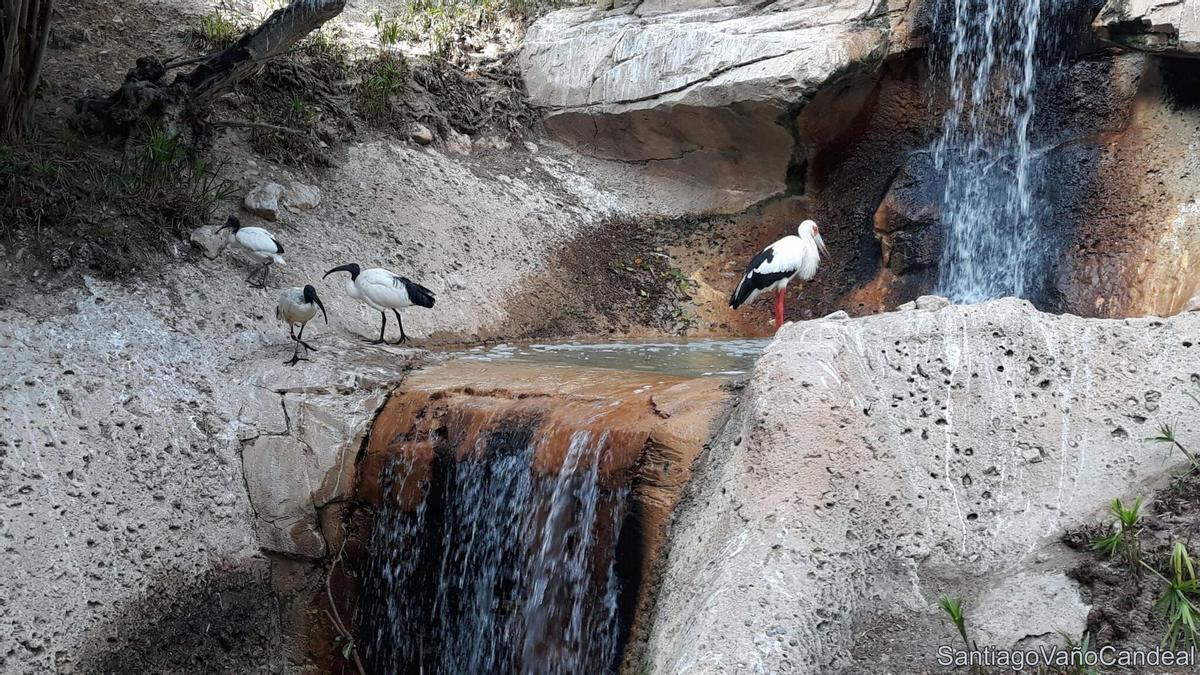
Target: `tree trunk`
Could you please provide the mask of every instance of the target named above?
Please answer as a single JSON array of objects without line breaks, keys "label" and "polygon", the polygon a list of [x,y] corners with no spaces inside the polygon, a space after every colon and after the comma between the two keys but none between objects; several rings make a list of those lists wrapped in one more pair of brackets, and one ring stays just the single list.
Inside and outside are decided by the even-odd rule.
[{"label": "tree trunk", "polygon": [[152,56],[142,57],[128,74],[120,89],[106,96],[86,96],[76,102],[77,122],[87,130],[125,136],[136,125],[144,121],[164,119],[173,126],[180,122],[186,123],[197,136],[206,132],[205,116],[211,103],[264,61],[282,53],[342,11],[347,0],[294,0],[291,4],[274,12],[258,27],[246,33],[232,45],[204,59],[190,72],[178,76],[168,85],[162,81],[171,66]]},{"label": "tree trunk", "polygon": [[0,0],[0,140],[27,133],[31,120],[32,108],[38,87],[51,20],[53,0]]}]

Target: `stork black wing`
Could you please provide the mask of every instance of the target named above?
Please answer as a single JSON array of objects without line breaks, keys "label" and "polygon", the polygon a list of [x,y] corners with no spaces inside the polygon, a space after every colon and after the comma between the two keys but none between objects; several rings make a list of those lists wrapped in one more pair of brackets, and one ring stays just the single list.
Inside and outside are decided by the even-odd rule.
[{"label": "stork black wing", "polygon": [[754,291],[765,289],[777,282],[792,275],[795,271],[757,272],[760,268],[774,260],[774,246],[769,246],[754,257],[749,264],[741,281],[731,296],[730,301],[731,308],[736,309],[747,300]]},{"label": "stork black wing", "polygon": [[398,284],[403,284],[410,300],[415,305],[428,308],[432,308],[435,303],[435,298],[433,293],[429,289],[406,278],[401,276],[396,276],[393,283]]}]

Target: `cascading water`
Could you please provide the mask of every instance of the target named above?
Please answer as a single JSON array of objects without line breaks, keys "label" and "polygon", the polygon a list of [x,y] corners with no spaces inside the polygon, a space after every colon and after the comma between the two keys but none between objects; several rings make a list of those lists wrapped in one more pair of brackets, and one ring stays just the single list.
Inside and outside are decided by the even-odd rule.
[{"label": "cascading water", "polygon": [[957,302],[976,302],[1008,295],[1029,298],[1038,296],[1047,280],[1053,246],[1046,240],[1044,224],[1049,212],[1040,206],[1038,196],[1047,178],[1046,155],[1031,142],[1038,88],[1047,86],[1061,57],[1061,33],[1054,18],[1071,14],[1081,0],[944,0],[936,5],[933,23],[937,26],[930,49],[931,71],[945,73],[949,99],[941,136],[932,147],[934,166],[944,178],[942,209],[943,238],[938,282],[939,292]]},{"label": "cascading water", "polygon": [[[541,475],[534,467],[540,444],[548,441],[548,433],[532,434],[533,425],[486,434],[488,447],[463,459],[443,461],[416,509],[405,509],[399,498],[389,498],[375,521],[358,624],[363,657],[374,673],[600,673],[612,670],[617,654],[617,583],[614,554],[629,488],[603,489],[599,469],[608,441],[608,434],[574,431],[558,475]],[[387,491],[396,495],[412,465],[393,466]]]}]

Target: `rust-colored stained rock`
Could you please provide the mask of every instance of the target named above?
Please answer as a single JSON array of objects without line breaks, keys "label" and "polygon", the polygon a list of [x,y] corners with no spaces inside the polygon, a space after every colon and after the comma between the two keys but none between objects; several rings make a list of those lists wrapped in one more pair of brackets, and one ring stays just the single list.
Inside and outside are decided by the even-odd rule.
[{"label": "rust-colored stained rock", "polygon": [[[385,473],[399,463],[406,468],[394,495],[406,508],[415,508],[423,497],[420,486],[431,478],[433,462],[438,453],[449,453],[455,461],[486,455],[492,437],[518,427],[533,427],[534,471],[555,475],[562,467],[574,438],[604,438],[598,472],[606,489],[629,483],[646,447],[658,444],[693,458],[707,435],[707,424],[723,400],[718,381],[653,374],[583,369],[530,369],[520,365],[456,362],[426,370],[406,381],[403,390],[394,394],[377,417],[359,472],[358,501],[378,504],[384,499]],[[691,433],[684,432],[666,407],[699,428]]]},{"label": "rust-colored stained rock", "polygon": [[[604,443],[588,445],[599,448],[599,478],[609,500],[625,493],[613,488],[629,486],[628,518],[620,537],[639,559],[622,561],[638,591],[633,606],[632,644],[640,644],[648,627],[648,609],[652,607],[660,556],[666,541],[670,517],[690,478],[693,463],[709,437],[712,425],[723,409],[727,395],[719,379],[593,369],[531,368],[516,364],[453,362],[412,375],[385,405],[375,423],[358,470],[357,500],[363,505],[378,505],[385,499],[397,499],[403,509],[417,509],[435,474],[435,461],[456,461],[487,455],[500,439],[534,443],[533,472],[553,475],[561,470],[574,440],[604,438]],[[346,556],[360,564],[366,557],[364,534],[370,532],[370,508],[350,514]],[[598,550],[612,550],[618,536],[615,522],[601,517],[597,522]],[[608,561],[596,560],[593,582],[602,585]],[[602,505],[600,513],[617,512]],[[403,472],[386,474],[402,466]]]}]

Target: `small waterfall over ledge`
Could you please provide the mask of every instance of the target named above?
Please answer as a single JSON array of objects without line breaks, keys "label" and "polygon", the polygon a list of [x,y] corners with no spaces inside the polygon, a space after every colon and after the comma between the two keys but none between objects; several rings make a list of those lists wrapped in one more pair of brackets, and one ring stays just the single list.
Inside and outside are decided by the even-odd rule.
[{"label": "small waterfall over ledge", "polygon": [[1051,177],[1044,150],[1035,146],[1034,126],[1039,90],[1054,88],[1066,43],[1068,18],[1087,10],[1087,0],[942,0],[935,5],[933,26],[937,26],[929,52],[931,71],[946,77],[949,99],[941,136],[932,146],[933,164],[944,180],[940,217],[944,226],[937,284],[938,292],[957,302],[976,302],[1004,296],[1038,298],[1047,284],[1055,246],[1047,240],[1046,219],[1051,216],[1038,197]]},{"label": "small waterfall over ledge", "polygon": [[[397,500],[387,501],[372,534],[368,585],[381,602],[365,604],[363,654],[375,672],[400,673],[414,671],[446,673],[561,673],[606,672],[616,658],[618,586],[615,567],[616,536],[623,524],[628,487],[602,488],[599,474],[600,456],[607,448],[608,436],[583,430],[573,433],[565,461],[557,475],[537,475],[533,469],[536,441],[530,433],[488,435],[488,453],[447,466],[445,475],[426,494],[415,511],[406,512]],[[439,534],[430,537],[430,510],[440,512]],[[402,481],[412,465],[394,467],[390,473]],[[436,562],[431,570],[420,562]]]},{"label": "small waterfall over ledge", "polygon": [[[657,558],[666,540],[666,525],[726,396],[722,378],[569,367],[469,361],[464,359],[412,375],[389,400],[375,422],[359,468],[347,566],[352,572],[355,645],[369,673],[510,673],[558,674],[615,672],[639,648],[652,611]],[[719,364],[704,356],[698,363],[706,369]]]}]

